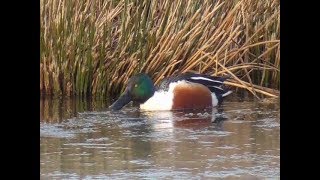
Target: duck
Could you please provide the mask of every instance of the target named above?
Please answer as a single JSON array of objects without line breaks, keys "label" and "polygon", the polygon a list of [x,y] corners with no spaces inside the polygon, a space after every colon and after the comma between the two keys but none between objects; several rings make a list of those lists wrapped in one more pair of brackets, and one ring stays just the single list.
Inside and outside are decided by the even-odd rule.
[{"label": "duck", "polygon": [[138,104],[141,110],[150,111],[165,111],[193,109],[203,109],[212,108],[222,104],[224,98],[233,92],[224,86],[224,81],[231,76],[225,76],[221,77],[202,74],[192,73],[188,72],[168,77],[163,79],[158,86],[155,86],[151,78],[146,73],[140,73],[131,77],[129,80],[124,92],[120,96],[109,108],[112,110],[119,110],[131,102]]}]

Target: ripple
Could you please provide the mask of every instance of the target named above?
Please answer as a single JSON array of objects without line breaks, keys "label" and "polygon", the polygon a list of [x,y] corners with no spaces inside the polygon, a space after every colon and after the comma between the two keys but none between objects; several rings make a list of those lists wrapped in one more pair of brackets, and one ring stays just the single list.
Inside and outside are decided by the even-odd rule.
[{"label": "ripple", "polygon": [[40,126],[40,137],[47,137],[64,138],[74,138],[75,136],[75,132],[70,130],[65,130],[61,125],[57,124],[51,124],[41,123]]},{"label": "ripple", "polygon": [[[164,112],[142,112],[130,107],[126,107],[122,110],[113,112],[107,110],[102,112],[90,111],[78,113],[77,117],[66,119],[59,123],[53,124],[40,123],[41,150],[40,173],[42,179],[189,179],[214,179],[218,178],[243,179],[262,179],[269,178],[278,179],[280,174],[280,148],[279,143],[280,135],[279,111],[264,110],[252,103],[240,103],[226,103],[223,110],[216,112],[184,112],[180,113]],[[210,121],[216,118],[225,120],[214,122]],[[204,123],[200,123],[196,119],[200,119]]]},{"label": "ripple", "polygon": [[271,129],[276,127],[280,127],[280,125],[276,120],[275,118],[265,118],[263,119],[257,120],[258,123],[254,125],[253,126],[261,128],[267,128]]}]

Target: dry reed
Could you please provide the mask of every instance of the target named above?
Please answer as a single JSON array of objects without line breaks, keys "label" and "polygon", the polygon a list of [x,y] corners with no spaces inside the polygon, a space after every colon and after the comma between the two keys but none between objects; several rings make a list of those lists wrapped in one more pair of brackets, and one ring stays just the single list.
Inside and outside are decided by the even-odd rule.
[{"label": "dry reed", "polygon": [[98,0],[94,1],[86,0],[79,1],[73,0],[40,0],[41,5],[40,64],[40,89],[42,94],[90,96],[107,97],[119,94],[123,89],[129,77],[138,72],[144,72],[150,75],[156,83],[170,75],[190,71],[215,75],[224,75],[229,74],[234,78],[226,84],[234,87],[246,89],[257,97],[265,96],[278,97],[280,86],[280,2],[276,0],[257,1],[253,0],[230,0],[226,1],[212,0],[178,0],[174,1],[164,0],[155,1],[147,0]]}]

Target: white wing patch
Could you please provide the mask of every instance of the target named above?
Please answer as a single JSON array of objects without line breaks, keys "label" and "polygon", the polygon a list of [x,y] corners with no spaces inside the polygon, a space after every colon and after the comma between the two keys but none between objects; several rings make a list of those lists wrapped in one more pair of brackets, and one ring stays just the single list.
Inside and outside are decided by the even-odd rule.
[{"label": "white wing patch", "polygon": [[204,80],[212,82],[221,83],[223,83],[221,81],[213,80],[208,78],[202,77],[192,77],[189,79],[200,80]]},{"label": "white wing patch", "polygon": [[222,97],[224,97],[232,93],[232,91],[229,91],[223,94],[222,93]]},{"label": "white wing patch", "polygon": [[224,89],[220,87],[216,86],[208,86],[211,87],[222,90],[223,92]]}]

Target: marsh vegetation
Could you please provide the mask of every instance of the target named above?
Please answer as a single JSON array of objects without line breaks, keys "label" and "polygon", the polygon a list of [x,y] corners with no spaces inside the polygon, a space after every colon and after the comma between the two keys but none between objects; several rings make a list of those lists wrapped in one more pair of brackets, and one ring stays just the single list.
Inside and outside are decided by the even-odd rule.
[{"label": "marsh vegetation", "polygon": [[72,0],[40,0],[41,5],[40,64],[40,89],[42,94],[50,95],[110,97],[120,93],[131,76],[139,72],[144,72],[151,76],[157,85],[161,79],[170,75],[191,71],[219,76],[228,74],[233,77],[227,84],[237,89],[243,89],[258,97],[264,96],[271,97],[279,97],[280,81],[280,2],[276,0],[257,1],[253,0],[231,0],[227,1],[211,0],[179,0],[175,1],[165,0],[152,1],[148,0],[99,0],[95,1],[85,0],[80,1]]}]

